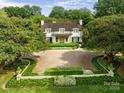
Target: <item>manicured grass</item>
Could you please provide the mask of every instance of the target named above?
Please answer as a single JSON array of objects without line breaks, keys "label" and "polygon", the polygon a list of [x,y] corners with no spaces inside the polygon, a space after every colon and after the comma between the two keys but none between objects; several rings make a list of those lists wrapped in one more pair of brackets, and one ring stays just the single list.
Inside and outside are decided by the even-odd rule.
[{"label": "manicured grass", "polygon": [[14,88],[25,87],[34,87],[32,86],[36,87],[35,86],[45,87],[46,85],[46,87],[51,86],[53,86],[54,82],[54,79],[50,78],[51,79],[29,79],[21,80],[23,79],[19,80],[15,80],[17,79],[14,77],[8,82],[7,86],[8,88],[12,88],[16,87]]},{"label": "manicured grass", "polygon": [[[8,81],[14,74],[13,72],[1,71],[0,72],[0,89],[3,88],[5,88],[5,86]],[[0,91],[0,93],[1,93],[1,92]]]},{"label": "manicured grass", "polygon": [[56,88],[58,87],[43,88],[39,86],[40,87],[30,87],[16,88],[9,88],[5,90],[0,90],[0,93],[123,93],[124,89],[124,87],[123,89],[124,85],[118,85],[120,86],[116,85],[111,86],[107,85],[84,85],[83,87],[83,85],[79,87],[62,87]]},{"label": "manicured grass", "polygon": [[78,67],[61,67],[59,68],[51,68],[45,69],[47,70],[43,73],[46,75],[76,75],[83,74],[83,72],[82,68]]}]

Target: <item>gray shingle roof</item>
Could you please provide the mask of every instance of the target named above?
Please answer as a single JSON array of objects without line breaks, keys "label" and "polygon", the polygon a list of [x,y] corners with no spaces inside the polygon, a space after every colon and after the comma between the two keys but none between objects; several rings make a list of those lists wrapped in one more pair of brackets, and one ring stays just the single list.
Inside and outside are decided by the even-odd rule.
[{"label": "gray shingle roof", "polygon": [[47,28],[51,28],[53,32],[54,31],[59,31],[59,28],[65,28],[65,31],[73,31],[73,28],[79,28],[80,32],[81,31],[83,30],[81,25],[75,23],[67,22],[69,23],[63,22],[59,22],[55,23],[46,23],[42,26],[40,26],[44,29]]}]

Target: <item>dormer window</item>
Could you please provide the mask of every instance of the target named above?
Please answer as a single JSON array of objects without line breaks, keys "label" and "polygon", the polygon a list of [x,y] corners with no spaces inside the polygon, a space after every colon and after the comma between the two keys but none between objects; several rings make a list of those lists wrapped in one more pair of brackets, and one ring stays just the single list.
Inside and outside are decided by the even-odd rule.
[{"label": "dormer window", "polygon": [[51,28],[46,28],[45,31],[46,33],[50,33],[51,32]]},{"label": "dormer window", "polygon": [[73,28],[73,32],[77,33],[78,31],[79,33],[79,28]]},{"label": "dormer window", "polygon": [[64,32],[65,30],[65,28],[59,28],[60,33],[61,32]]}]

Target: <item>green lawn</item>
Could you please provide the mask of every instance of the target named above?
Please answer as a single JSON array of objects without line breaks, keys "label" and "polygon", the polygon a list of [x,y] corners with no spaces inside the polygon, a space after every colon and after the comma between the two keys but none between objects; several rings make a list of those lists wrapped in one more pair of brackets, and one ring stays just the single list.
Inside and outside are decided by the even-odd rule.
[{"label": "green lawn", "polygon": [[[0,71],[0,89],[5,87],[5,85],[8,81],[14,74],[13,72]],[[1,92],[0,91],[0,93],[1,93]]]},{"label": "green lawn", "polygon": [[112,82],[110,82],[105,85],[101,84],[102,85],[97,85],[93,84],[95,85],[90,84],[90,85],[87,84],[88,82],[87,83],[82,85],[82,84],[76,87],[63,87],[47,86],[41,86],[43,85],[37,86],[28,86],[30,87],[26,86],[20,87],[21,86],[17,87],[13,87],[5,89],[2,89],[3,87],[7,82],[14,74],[15,73],[11,72],[1,71],[0,74],[0,93],[123,93],[124,89],[124,83],[123,85],[121,84],[118,85],[118,82],[117,84]]},{"label": "green lawn", "polygon": [[26,88],[28,87],[20,88],[11,88],[4,90],[0,90],[0,93],[123,93],[124,89],[123,88],[124,86],[118,86],[120,87],[116,86],[118,87],[114,86],[109,87],[107,86],[89,86],[85,85],[87,86],[76,87],[66,88],[46,88],[38,87],[34,87]]},{"label": "green lawn", "polygon": [[[112,85],[114,86],[110,85],[112,86],[106,85],[107,86],[103,85],[81,85],[83,86],[73,87],[60,87],[62,88],[58,87],[48,87],[50,88],[37,86],[33,87],[28,87],[14,88],[0,89],[0,93],[123,93],[124,89],[122,85],[121,86],[119,85]],[[9,80],[12,75],[13,77],[13,73],[11,72],[4,72],[0,74],[0,87],[2,87],[5,82],[8,81],[8,78]]]}]

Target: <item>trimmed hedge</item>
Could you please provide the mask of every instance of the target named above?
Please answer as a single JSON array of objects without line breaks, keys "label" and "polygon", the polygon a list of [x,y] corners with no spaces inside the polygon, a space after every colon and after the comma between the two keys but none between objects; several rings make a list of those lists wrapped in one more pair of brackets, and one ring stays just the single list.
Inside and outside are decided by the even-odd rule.
[{"label": "trimmed hedge", "polygon": [[30,61],[30,64],[23,74],[23,76],[32,76],[39,75],[37,73],[33,73],[32,71],[35,66],[36,66],[36,62],[34,61]]},{"label": "trimmed hedge", "polygon": [[98,58],[102,57],[100,56],[96,56],[98,57],[94,57],[92,60],[92,63],[100,73],[108,73],[100,64],[98,61]]},{"label": "trimmed hedge", "polygon": [[120,77],[116,75],[116,76],[113,77],[107,76],[93,77],[82,78],[80,77],[76,78],[77,84],[78,85],[97,85],[101,84],[102,85],[106,82],[120,82],[121,80],[121,78]]},{"label": "trimmed hedge", "polygon": [[[58,87],[58,83],[55,84],[54,80],[54,78],[46,79],[33,79],[35,80],[30,79],[22,80],[24,79],[20,80],[16,80],[16,78],[14,77],[7,83],[7,87],[9,88],[13,88],[28,87],[36,86],[45,87],[53,87],[55,85],[55,86],[57,85]],[[75,78],[76,82],[76,86],[89,85],[104,85],[105,82],[109,82],[107,83],[112,82],[116,82],[123,83],[120,77],[116,75],[113,77],[108,76],[94,77],[81,77]],[[63,84],[62,86],[67,86],[64,84],[67,84],[63,81],[62,80]],[[61,86],[60,82],[62,81],[59,82],[60,86]],[[70,84],[69,86],[71,86]],[[67,85],[68,87],[68,84]]]},{"label": "trimmed hedge", "polygon": [[14,88],[19,87],[19,88],[22,87],[27,87],[38,86],[42,87],[49,86],[53,86],[54,84],[54,79],[53,78],[49,79],[32,79],[34,80],[30,79],[28,79],[22,80],[24,79],[20,80],[16,80],[16,78],[14,77],[7,83],[7,87],[9,88],[13,87],[12,88],[16,87]]},{"label": "trimmed hedge", "polygon": [[83,72],[82,68],[78,67],[62,67],[60,68],[51,68],[45,69],[47,70],[43,73],[46,75],[76,75],[83,74]]},{"label": "trimmed hedge", "polygon": [[48,44],[49,47],[71,47],[75,48],[79,47],[79,44],[77,43],[57,43],[53,44]]}]

